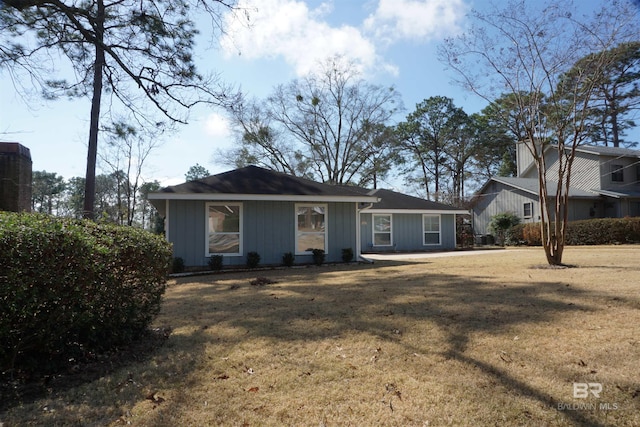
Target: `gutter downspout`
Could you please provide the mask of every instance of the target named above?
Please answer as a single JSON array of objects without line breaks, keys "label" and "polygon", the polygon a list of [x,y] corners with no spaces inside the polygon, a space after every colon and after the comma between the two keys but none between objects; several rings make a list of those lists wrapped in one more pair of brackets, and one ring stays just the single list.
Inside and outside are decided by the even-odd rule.
[{"label": "gutter downspout", "polygon": [[358,203],[356,203],[356,240],[357,238],[356,245],[356,261],[362,261],[370,264],[374,264],[374,261],[363,257],[361,253],[361,220],[360,215],[363,210],[369,209],[374,205],[373,201],[366,206],[361,209],[358,209]]},{"label": "gutter downspout", "polygon": [[165,232],[165,239],[169,242],[169,215],[169,207],[170,209],[169,203],[169,199],[165,199],[165,216],[164,220]]}]

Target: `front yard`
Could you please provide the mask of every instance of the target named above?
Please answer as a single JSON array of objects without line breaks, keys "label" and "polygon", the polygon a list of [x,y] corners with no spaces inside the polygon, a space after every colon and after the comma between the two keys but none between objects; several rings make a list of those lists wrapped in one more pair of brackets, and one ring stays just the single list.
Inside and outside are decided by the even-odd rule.
[{"label": "front yard", "polygon": [[[165,345],[143,360],[90,383],[63,390],[52,389],[49,396],[12,408],[0,415],[0,426],[25,425],[217,425],[250,426],[278,425],[387,425],[410,426],[469,425],[640,425],[640,246],[568,247],[564,260],[576,268],[557,269],[531,268],[545,263],[541,248],[510,249],[498,254],[375,263],[371,265],[328,266],[186,278],[172,281],[156,326],[173,328]],[[259,276],[265,277],[259,284],[250,284]]]}]

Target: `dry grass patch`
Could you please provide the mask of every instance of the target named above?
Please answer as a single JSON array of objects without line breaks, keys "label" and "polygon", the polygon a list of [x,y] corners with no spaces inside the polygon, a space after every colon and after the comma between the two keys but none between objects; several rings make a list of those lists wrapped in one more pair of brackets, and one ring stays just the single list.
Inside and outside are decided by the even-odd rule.
[{"label": "dry grass patch", "polygon": [[[418,425],[640,425],[640,349],[639,246],[568,248],[564,260],[578,268],[554,270],[528,268],[545,262],[542,249],[514,249],[495,254],[398,262],[379,262],[373,265],[324,267],[260,272],[261,286],[251,285],[257,273],[236,273],[174,280],[169,287],[157,326],[171,326],[173,331],[167,343],[147,359],[91,383],[65,391],[54,391],[46,398],[15,407],[0,416],[0,424],[163,425]],[[603,384],[601,398],[573,399],[573,382]]]}]

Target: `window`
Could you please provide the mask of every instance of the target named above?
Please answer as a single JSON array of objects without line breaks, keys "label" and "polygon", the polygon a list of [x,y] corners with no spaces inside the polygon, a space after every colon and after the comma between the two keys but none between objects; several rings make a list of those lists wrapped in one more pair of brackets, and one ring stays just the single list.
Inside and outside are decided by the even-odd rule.
[{"label": "window", "polygon": [[611,165],[611,178],[612,182],[623,182],[624,180],[623,169],[625,168],[621,165]]},{"label": "window", "polygon": [[441,243],[440,236],[440,215],[423,215],[423,245],[438,245]]},{"label": "window", "polygon": [[326,235],[326,221],[327,205],[296,205],[296,254],[303,254],[309,253],[314,249],[322,249],[327,252],[326,244],[327,240]]},{"label": "window", "polygon": [[241,255],[242,205],[238,204],[211,203],[207,205],[207,220],[208,240],[207,244],[208,256],[221,254],[226,255]]},{"label": "window", "polygon": [[373,246],[392,246],[392,215],[377,215],[373,214]]},{"label": "window", "polygon": [[525,202],[523,206],[523,217],[526,218],[531,218],[533,215],[533,206],[532,202]]}]

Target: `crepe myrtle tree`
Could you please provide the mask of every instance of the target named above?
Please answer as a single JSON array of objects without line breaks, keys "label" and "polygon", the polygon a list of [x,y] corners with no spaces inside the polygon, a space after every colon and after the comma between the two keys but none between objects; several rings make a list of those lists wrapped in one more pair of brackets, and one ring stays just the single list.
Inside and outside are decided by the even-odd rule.
[{"label": "crepe myrtle tree", "polygon": [[196,104],[205,103],[228,106],[236,100],[228,87],[223,86],[215,75],[204,76],[198,72],[193,56],[195,38],[198,33],[194,20],[195,15],[209,17],[214,35],[222,31],[223,16],[227,12],[242,16],[234,0],[144,0],[5,0],[0,3],[0,67],[8,71],[17,88],[26,88],[25,83],[34,83],[49,100],[62,96],[91,99],[84,208],[84,215],[91,218],[94,214],[95,192],[95,173],[101,117],[112,109],[129,109],[142,126],[159,127],[186,122],[188,110]]},{"label": "crepe myrtle tree", "polygon": [[[474,10],[471,14],[472,25],[467,33],[446,41],[440,48],[441,59],[460,76],[459,82],[490,103],[501,95],[508,94],[515,107],[513,111],[524,131],[523,141],[537,169],[538,176],[542,242],[548,263],[552,265],[561,265],[567,229],[569,193],[572,166],[577,147],[588,138],[589,105],[596,91],[596,86],[612,59],[607,53],[614,46],[638,39],[640,21],[637,8],[628,2],[614,0],[605,2],[590,16],[581,16],[573,2],[568,0],[537,2],[509,1],[504,8],[492,7],[485,14]],[[557,152],[558,162],[548,165],[546,153],[551,149]],[[589,61],[576,71],[574,65],[585,58]]]}]

